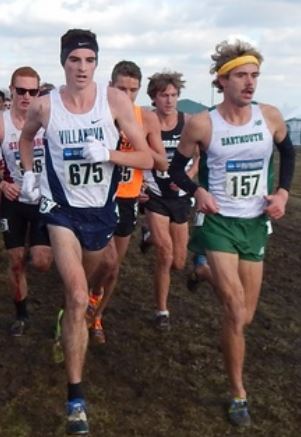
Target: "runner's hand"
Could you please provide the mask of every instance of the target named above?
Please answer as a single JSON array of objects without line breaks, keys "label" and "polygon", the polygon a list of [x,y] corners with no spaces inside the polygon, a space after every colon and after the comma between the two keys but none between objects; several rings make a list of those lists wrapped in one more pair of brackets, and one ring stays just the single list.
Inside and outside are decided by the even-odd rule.
[{"label": "runner's hand", "polygon": [[93,137],[88,136],[90,137],[87,137],[87,142],[84,147],[83,150],[83,157],[89,161],[92,162],[106,162],[110,160],[110,153],[108,149],[104,146],[102,141],[97,140]]},{"label": "runner's hand", "polygon": [[288,199],[288,192],[284,189],[280,189],[274,194],[265,196],[265,200],[267,201],[267,205],[264,211],[264,212],[268,214],[270,218],[277,220],[284,216]]},{"label": "runner's hand", "polygon": [[218,213],[219,209],[219,207],[214,197],[208,191],[201,187],[198,187],[198,188],[194,194],[194,196],[196,200],[196,210],[197,212],[201,212],[205,214],[209,214],[213,213],[214,214]]},{"label": "runner's hand", "polygon": [[2,181],[1,184],[1,190],[6,198],[11,201],[13,201],[17,199],[20,194],[21,191],[19,186],[15,183],[11,183],[6,181]]},{"label": "runner's hand", "polygon": [[35,174],[31,171],[27,171],[24,173],[21,191],[21,196],[26,197],[29,201],[33,202],[37,202],[41,196],[39,187],[36,186],[36,179]]}]

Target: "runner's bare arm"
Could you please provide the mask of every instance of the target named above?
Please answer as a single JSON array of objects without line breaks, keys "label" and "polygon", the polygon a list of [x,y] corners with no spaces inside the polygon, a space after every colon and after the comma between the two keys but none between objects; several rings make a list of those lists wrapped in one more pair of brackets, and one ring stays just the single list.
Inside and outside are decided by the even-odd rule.
[{"label": "runner's bare arm", "polygon": [[147,144],[143,130],[139,125],[135,119],[133,105],[127,95],[121,91],[115,88],[109,87],[108,90],[108,98],[113,118],[117,121],[118,125],[136,151],[129,154],[114,150],[110,150],[110,161],[111,161],[119,165],[124,165],[144,169],[151,169],[153,166],[153,159],[149,148]]},{"label": "runner's bare arm", "polygon": [[210,140],[211,132],[211,123],[207,111],[202,112],[202,113],[191,116],[186,122],[182,131],[180,142],[178,147],[178,151],[182,154],[188,158],[192,158],[195,153],[196,149],[206,150]]},{"label": "runner's bare arm", "polygon": [[32,170],[33,154],[33,140],[36,134],[41,127],[47,125],[49,114],[49,96],[44,96],[37,99],[33,102],[28,110],[24,127],[23,127],[19,142],[19,147],[21,160],[24,171]]},{"label": "runner's bare arm", "polygon": [[[20,193],[20,189],[19,185],[14,182],[10,182],[3,180],[4,174],[4,168],[5,166],[3,153],[1,148],[0,155],[0,190],[6,198],[12,201],[18,198],[18,197]],[[0,114],[0,144],[2,144],[4,137],[4,125],[3,114]]]},{"label": "runner's bare arm", "polygon": [[213,196],[204,188],[200,187],[191,180],[185,172],[185,167],[195,152],[196,148],[199,148],[205,151],[209,144],[211,135],[211,124],[207,113],[201,113],[191,117],[185,125],[182,133],[180,143],[171,164],[169,172],[174,182],[181,188],[192,195],[196,198],[196,210],[205,213],[214,213],[218,212],[219,208]]},{"label": "runner's bare arm", "polygon": [[199,166],[200,157],[199,146],[196,146],[195,151],[192,158],[192,164],[188,170],[187,173],[188,176],[192,179],[196,176],[198,172]]},{"label": "runner's bare arm", "polygon": [[146,139],[151,150],[151,154],[154,160],[154,168],[161,171],[166,171],[168,168],[168,163],[165,150],[161,138],[161,130],[160,126],[159,121],[156,115],[150,111],[142,110],[143,126],[146,135]]}]

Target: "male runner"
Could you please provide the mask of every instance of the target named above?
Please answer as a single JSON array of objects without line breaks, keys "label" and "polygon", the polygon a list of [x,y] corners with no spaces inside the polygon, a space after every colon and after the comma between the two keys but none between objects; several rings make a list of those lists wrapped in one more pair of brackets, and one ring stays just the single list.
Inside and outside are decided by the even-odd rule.
[{"label": "male runner", "polygon": [[[145,172],[145,182],[146,188],[145,193],[149,196],[149,200],[144,203],[148,224],[151,232],[151,240],[155,247],[155,274],[154,281],[156,310],[154,319],[156,327],[163,330],[170,328],[170,321],[168,305],[168,298],[170,282],[170,274],[171,268],[180,269],[184,268],[187,255],[188,229],[188,220],[191,208],[190,195],[179,189],[172,181],[167,171],[154,170]],[[147,92],[152,101],[155,111],[160,123],[161,131],[161,137],[170,163],[180,140],[182,130],[189,116],[177,110],[177,101],[185,82],[182,78],[182,74],[177,72],[154,73],[149,79]],[[197,169],[198,158],[187,172],[192,178]]]},{"label": "male runner", "polygon": [[[65,71],[66,84],[44,96],[30,109],[27,121],[23,130],[20,143],[22,160],[25,171],[23,186],[24,191],[30,198],[32,187],[32,155],[31,142],[36,132],[43,126],[46,134],[46,155],[45,170],[42,174],[41,183],[41,191],[42,197],[40,209],[48,228],[56,264],[65,286],[65,309],[62,323],[64,355],[68,381],[68,393],[67,434],[85,434],[89,432],[85,403],[81,381],[88,339],[88,332],[85,316],[88,303],[89,280],[99,265],[104,251],[114,232],[117,220],[114,198],[119,178],[118,165],[127,165],[139,168],[152,168],[153,161],[141,128],[135,121],[131,102],[125,94],[111,87],[102,87],[92,79],[98,62],[98,45],[95,34],[88,30],[71,29],[61,37],[61,63]],[[128,137],[135,150],[128,154],[117,150],[119,143],[119,134],[117,124]]]},{"label": "male runner", "polygon": [[[118,186],[116,201],[118,206],[118,223],[114,233],[114,241],[116,246],[118,257],[118,265],[120,265],[127,251],[131,236],[136,226],[138,211],[138,197],[140,193],[143,179],[143,170],[132,168],[124,165],[121,169],[121,180]],[[168,164],[161,138],[160,126],[157,117],[153,112],[146,110],[139,106],[134,105],[135,116],[137,121],[143,128],[144,134],[154,159],[154,168],[160,171],[164,171],[168,169]],[[88,309],[88,322],[91,326],[90,332],[99,343],[105,343],[105,338],[102,323],[102,315],[111,297],[117,278],[117,273],[115,270],[115,275],[110,275],[110,277],[105,279],[105,284],[103,284],[103,296],[100,292],[99,287],[96,293],[91,293]],[[132,61],[123,60],[115,65],[112,72],[110,85],[126,93],[134,104],[141,85],[142,76],[140,68]],[[120,150],[126,153],[130,153],[134,150],[132,146],[125,135],[121,132],[121,145]],[[108,271],[106,263],[101,270]],[[112,255],[110,250],[107,258],[111,259]],[[98,306],[97,317],[95,315]]]},{"label": "male runner", "polygon": [[[27,276],[26,272],[28,255],[32,266],[42,272],[47,271],[52,261],[52,256],[46,227],[41,227],[38,204],[39,194],[31,199],[26,198],[21,191],[23,176],[23,170],[20,163],[19,140],[20,136],[30,104],[36,100],[39,92],[40,77],[34,69],[26,66],[16,69],[12,75],[10,84],[11,100],[11,108],[0,114],[0,140],[2,153],[4,161],[4,178],[0,185],[2,193],[1,212],[1,222],[5,246],[8,252],[9,265],[8,270],[9,286],[16,310],[16,318],[10,329],[11,336],[22,336],[28,327],[29,317],[27,306],[28,291]],[[36,134],[31,144],[33,151],[33,176],[35,183],[34,193],[38,191],[36,187],[38,187],[41,173],[44,163],[44,149],[43,138],[44,130],[40,129]]]},{"label": "male runner", "polygon": [[[213,64],[210,72],[216,75],[213,83],[223,95],[223,100],[219,105],[192,117],[184,129],[181,140],[170,169],[171,176],[178,185],[195,196],[197,210],[204,214],[198,227],[195,227],[190,243],[190,248],[196,253],[206,253],[222,306],[222,345],[226,370],[229,378],[232,398],[229,410],[230,421],[236,425],[248,425],[250,421],[246,390],[243,380],[243,369],[245,353],[245,329],[252,321],[256,308],[262,282],[263,262],[268,235],[271,231],[271,219],[279,219],[284,215],[294,167],[294,150],[281,114],[274,106],[254,103],[253,98],[263,58],[259,51],[248,43],[238,40],[232,44],[224,41],[216,46],[216,51],[212,56]],[[200,148],[202,157],[199,175],[199,187],[186,176],[184,169],[196,146]],[[278,185],[274,191],[272,181],[272,160],[274,142],[280,154],[280,171]]]}]

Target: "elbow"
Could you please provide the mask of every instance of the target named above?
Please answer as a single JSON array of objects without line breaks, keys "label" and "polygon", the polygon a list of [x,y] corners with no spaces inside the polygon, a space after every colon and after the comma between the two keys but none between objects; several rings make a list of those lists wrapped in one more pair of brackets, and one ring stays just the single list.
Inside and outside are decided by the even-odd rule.
[{"label": "elbow", "polygon": [[167,159],[163,159],[156,161],[155,159],[154,164],[154,168],[157,170],[164,172],[168,170],[169,166]]}]

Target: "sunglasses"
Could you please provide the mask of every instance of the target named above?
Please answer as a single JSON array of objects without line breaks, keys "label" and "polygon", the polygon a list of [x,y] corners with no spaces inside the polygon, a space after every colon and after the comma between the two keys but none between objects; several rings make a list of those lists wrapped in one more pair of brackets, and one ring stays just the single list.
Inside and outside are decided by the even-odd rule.
[{"label": "sunglasses", "polygon": [[24,95],[28,92],[31,97],[34,97],[38,95],[39,91],[39,89],[30,89],[19,87],[15,87],[16,93],[23,96]]}]

